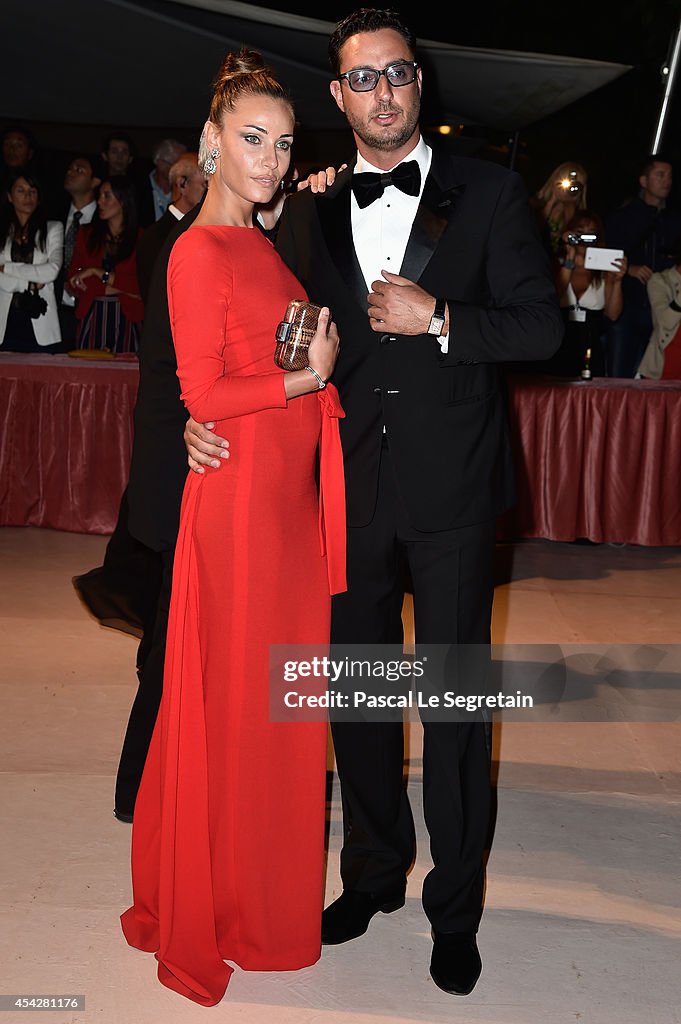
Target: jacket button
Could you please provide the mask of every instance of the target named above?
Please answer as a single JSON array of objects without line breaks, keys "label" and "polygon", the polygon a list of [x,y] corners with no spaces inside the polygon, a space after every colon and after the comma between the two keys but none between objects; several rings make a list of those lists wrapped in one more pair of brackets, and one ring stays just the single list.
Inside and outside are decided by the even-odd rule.
[{"label": "jacket button", "polygon": [[380,395],[382,391],[381,387],[374,387],[373,389],[373,393],[377,395]]},{"label": "jacket button", "polygon": [[380,344],[386,344],[397,341],[396,336],[392,336],[385,334],[380,337]]}]

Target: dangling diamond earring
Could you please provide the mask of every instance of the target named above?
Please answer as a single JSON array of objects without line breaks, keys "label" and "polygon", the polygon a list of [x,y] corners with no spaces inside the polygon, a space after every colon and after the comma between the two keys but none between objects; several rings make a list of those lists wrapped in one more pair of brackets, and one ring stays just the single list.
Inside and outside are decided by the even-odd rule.
[{"label": "dangling diamond earring", "polygon": [[218,148],[212,148],[209,157],[205,163],[204,169],[207,174],[212,175],[216,172],[217,169],[216,158],[220,156]]}]

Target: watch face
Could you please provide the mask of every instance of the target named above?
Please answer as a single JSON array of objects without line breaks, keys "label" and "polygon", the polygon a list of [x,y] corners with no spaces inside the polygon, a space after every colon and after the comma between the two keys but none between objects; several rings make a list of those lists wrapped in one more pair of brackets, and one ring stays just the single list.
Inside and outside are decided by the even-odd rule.
[{"label": "watch face", "polygon": [[444,318],[440,317],[433,316],[428,329],[428,333],[439,336],[442,332],[445,322]]}]

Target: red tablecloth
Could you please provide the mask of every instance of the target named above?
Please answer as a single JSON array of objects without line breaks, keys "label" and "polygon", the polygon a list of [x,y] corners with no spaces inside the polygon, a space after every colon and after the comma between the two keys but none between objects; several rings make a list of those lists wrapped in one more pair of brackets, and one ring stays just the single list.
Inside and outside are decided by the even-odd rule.
[{"label": "red tablecloth", "polygon": [[[681,382],[596,379],[587,383],[533,377],[509,379],[509,402],[516,469],[518,499],[516,507],[499,521],[499,539],[543,538],[561,541],[580,539],[657,546],[681,546]],[[31,525],[90,533],[110,533],[115,525],[120,499],[127,482],[132,439],[132,417],[138,382],[137,364],[121,360],[93,362],[60,356],[0,354],[0,525]]]},{"label": "red tablecloth", "polygon": [[132,440],[132,418],[138,383],[138,362],[125,359],[94,361],[54,355],[0,353],[0,525],[35,526],[105,535],[114,529],[121,495],[127,483]]},{"label": "red tablecloth", "polygon": [[516,377],[508,381],[518,499],[515,509],[499,522],[499,539],[527,537],[566,541],[585,538],[597,543],[610,542],[657,546],[681,546],[681,381],[598,379],[588,382]]}]

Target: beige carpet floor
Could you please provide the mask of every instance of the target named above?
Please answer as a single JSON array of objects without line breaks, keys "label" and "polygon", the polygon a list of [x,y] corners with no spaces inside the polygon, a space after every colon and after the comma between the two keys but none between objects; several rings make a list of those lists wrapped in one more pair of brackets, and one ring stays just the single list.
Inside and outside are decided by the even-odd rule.
[{"label": "beige carpet floor", "polygon": [[[409,723],[409,788],[420,841],[404,911],[374,919],[366,935],[344,946],[325,948],[318,965],[290,975],[235,972],[221,1005],[203,1009],[158,984],[153,957],[126,946],[118,916],[130,904],[129,827],[112,818],[113,786],[120,746],[135,688],[135,640],[90,619],[72,588],[71,577],[100,564],[107,538],[29,529],[0,529],[0,625],[2,678],[0,831],[2,907],[0,925],[1,993],[7,995],[85,995],[85,1010],[3,1011],[0,1020],[62,1024],[189,1024],[210,1019],[250,1024],[413,1024],[678,1024],[681,1020],[681,756],[678,678],[655,669],[669,645],[678,644],[681,619],[681,550],[531,542],[499,548],[499,573],[494,618],[496,644],[605,645],[613,651],[627,647],[650,662],[629,715],[627,686],[599,695],[605,722],[564,721],[560,715],[494,725],[498,808],[479,943],[484,963],[482,979],[469,998],[448,997],[429,980],[430,931],[420,905],[420,885],[430,863],[420,795],[420,726]],[[327,900],[337,895],[340,808],[337,779],[333,774]]]}]

